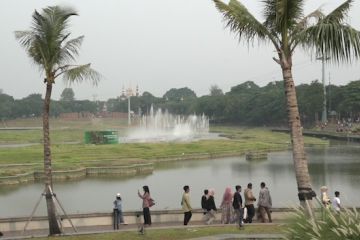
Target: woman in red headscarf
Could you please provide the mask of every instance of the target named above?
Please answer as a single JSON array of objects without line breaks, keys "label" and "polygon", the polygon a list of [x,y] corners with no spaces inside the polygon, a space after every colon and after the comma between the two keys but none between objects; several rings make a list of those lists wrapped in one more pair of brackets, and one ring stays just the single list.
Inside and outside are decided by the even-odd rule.
[{"label": "woman in red headscarf", "polygon": [[225,192],[224,191],[222,202],[220,207],[222,210],[221,223],[225,224],[229,224],[231,222],[232,216],[232,203],[233,195],[232,191],[230,187],[226,187]]}]

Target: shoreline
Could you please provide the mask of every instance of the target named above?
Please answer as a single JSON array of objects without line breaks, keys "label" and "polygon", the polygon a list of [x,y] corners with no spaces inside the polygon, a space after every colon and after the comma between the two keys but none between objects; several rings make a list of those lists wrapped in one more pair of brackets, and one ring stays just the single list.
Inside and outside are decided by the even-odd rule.
[{"label": "shoreline", "polygon": [[[133,164],[126,166],[109,166],[87,167],[78,169],[64,170],[59,170],[53,171],[53,181],[64,181],[86,179],[84,178],[95,176],[114,176],[121,177],[142,175],[152,173],[156,164],[166,162],[196,160],[205,160],[217,158],[235,157],[235,156],[259,155],[263,156],[272,152],[289,150],[289,146],[284,146],[284,148],[280,147],[258,151],[246,151],[245,153],[242,151],[236,151],[217,153],[206,153],[182,155],[177,157],[155,158],[146,163]],[[41,171],[35,171],[11,176],[0,176],[0,186],[8,186],[34,182],[41,182],[44,178],[44,173]],[[11,167],[15,164],[3,164],[2,167]],[[250,159],[255,161],[258,159]],[[22,165],[21,163],[16,165]]]},{"label": "shoreline", "polygon": [[[304,130],[303,133],[304,136],[309,136],[319,138],[325,138],[343,141],[350,142],[360,142],[360,135],[351,134],[345,133],[337,133],[324,131],[322,132],[318,131],[314,131]],[[289,129],[273,129],[270,131],[276,132],[289,133]]]}]

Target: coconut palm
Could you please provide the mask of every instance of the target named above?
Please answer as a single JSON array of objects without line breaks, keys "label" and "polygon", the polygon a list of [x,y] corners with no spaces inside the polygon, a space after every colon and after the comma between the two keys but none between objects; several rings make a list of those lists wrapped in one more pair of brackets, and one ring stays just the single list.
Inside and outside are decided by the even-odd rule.
[{"label": "coconut palm", "polygon": [[56,6],[52,6],[43,9],[41,13],[35,10],[32,16],[32,25],[30,31],[15,31],[15,37],[26,50],[29,56],[45,75],[43,81],[46,87],[46,91],[43,108],[43,134],[44,156],[45,193],[49,223],[49,229],[50,235],[61,233],[55,214],[56,211],[53,198],[52,185],[51,146],[50,142],[49,121],[49,113],[52,88],[56,78],[63,76],[65,81],[72,82],[90,79],[95,85],[101,77],[97,72],[90,68],[90,64],[80,65],[73,64],[79,52],[80,47],[84,37],[82,36],[73,39],[69,39],[70,35],[68,28],[69,18],[78,14],[73,9]]},{"label": "coconut palm", "polygon": [[292,74],[292,58],[294,51],[297,47],[302,47],[307,50],[313,50],[320,56],[331,57],[332,61],[338,62],[343,61],[349,61],[359,57],[360,49],[360,36],[359,32],[344,22],[353,0],[346,1],[331,12],[326,15],[319,9],[307,15],[304,15],[304,4],[305,0],[262,0],[263,4],[263,15],[265,20],[261,22],[252,15],[243,4],[236,0],[232,0],[227,4],[219,0],[213,0],[217,8],[222,14],[227,26],[231,31],[236,33],[240,40],[246,40],[249,44],[255,39],[261,42],[271,43],[275,48],[277,54],[277,58],[273,58],[275,62],[279,64],[283,75],[286,98],[289,125],[291,137],[293,156],[299,199],[302,206],[309,210],[312,208],[312,201],[313,193],[309,174],[307,157],[304,148],[304,143],[296,95],[295,86]]}]

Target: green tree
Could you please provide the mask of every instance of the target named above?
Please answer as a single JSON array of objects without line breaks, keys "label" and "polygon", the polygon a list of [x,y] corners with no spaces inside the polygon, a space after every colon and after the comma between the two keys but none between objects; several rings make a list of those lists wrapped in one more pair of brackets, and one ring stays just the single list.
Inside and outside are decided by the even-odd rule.
[{"label": "green tree", "polygon": [[304,124],[309,121],[313,122],[312,119],[315,119],[316,112],[318,116],[321,116],[321,113],[323,109],[323,100],[324,94],[323,89],[323,85],[316,80],[312,81],[310,85],[308,84],[301,84],[296,87],[298,103],[299,105],[299,111],[301,116]]},{"label": "green tree", "polygon": [[341,109],[345,110],[349,115],[350,116],[352,116],[355,112],[356,116],[360,111],[360,80],[356,81],[353,81],[348,84],[344,87],[343,100],[341,105]]},{"label": "green tree", "polygon": [[41,108],[42,110],[41,106],[43,105],[43,101],[42,96],[41,94],[30,94],[30,95],[16,102],[21,106],[19,106],[21,110],[21,116],[30,117],[40,117],[42,113]]},{"label": "green tree", "polygon": [[210,96],[220,96],[224,95],[222,89],[221,89],[216,85],[212,85],[209,90],[210,90]]},{"label": "green tree", "polygon": [[62,92],[60,98],[61,101],[66,101],[70,102],[75,100],[75,96],[74,92],[72,88],[65,88]]},{"label": "green tree", "polygon": [[26,31],[15,31],[15,37],[25,49],[28,55],[36,64],[40,66],[44,73],[45,77],[43,81],[46,87],[46,92],[43,107],[43,130],[45,187],[47,208],[49,225],[49,229],[50,235],[62,233],[56,218],[52,187],[52,176],[51,151],[49,125],[49,116],[52,88],[56,78],[62,75],[66,81],[73,82],[88,79],[96,84],[100,78],[100,75],[90,67],[90,64],[80,65],[74,65],[73,63],[78,55],[80,47],[84,37],[82,36],[73,39],[69,39],[70,35],[68,28],[69,18],[78,14],[73,9],[56,6],[52,6],[43,9],[41,13],[35,10],[32,16],[32,25],[30,30]]},{"label": "green tree", "polygon": [[13,109],[15,102],[13,97],[3,93],[0,90],[0,119],[3,120],[10,119],[13,114]]},{"label": "green tree", "polygon": [[182,88],[177,89],[173,88],[169,90],[164,94],[163,98],[167,100],[168,101],[181,101],[191,99],[195,99],[196,97],[196,96],[195,92],[190,89],[186,87]]},{"label": "green tree", "polygon": [[302,46],[306,49],[313,49],[317,52],[319,56],[329,56],[334,61],[338,62],[343,60],[350,61],[353,55],[358,59],[360,52],[360,33],[344,21],[351,6],[352,0],[347,0],[327,15],[318,10],[313,12],[308,15],[304,15],[304,6],[305,0],[262,0],[264,7],[262,11],[265,21],[261,22],[252,15],[243,4],[236,0],[232,0],[227,4],[219,0],[213,0],[217,8],[223,15],[224,19],[227,23],[227,27],[238,35],[240,40],[244,40],[251,44],[255,38],[262,42],[270,42],[276,50],[277,56],[274,60],[280,65],[283,76],[287,110],[293,153],[293,159],[300,203],[303,206],[310,212],[312,208],[312,201],[313,193],[308,168],[308,161],[305,153],[303,136],[296,94],[295,86],[292,74],[292,57],[295,50],[298,46]]},{"label": "green tree", "polygon": [[224,111],[225,107],[225,97],[224,95],[222,96],[203,96],[197,99],[194,110],[199,114],[205,113],[204,114],[213,122],[223,122],[225,118]]}]

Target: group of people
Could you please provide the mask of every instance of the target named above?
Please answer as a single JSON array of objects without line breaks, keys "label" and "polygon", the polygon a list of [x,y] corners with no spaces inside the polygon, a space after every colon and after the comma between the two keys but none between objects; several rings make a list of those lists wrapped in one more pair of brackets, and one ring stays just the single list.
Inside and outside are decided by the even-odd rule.
[{"label": "group of people", "polygon": [[[237,222],[241,228],[244,223],[251,223],[255,215],[255,208],[254,206],[256,199],[253,194],[252,189],[252,183],[249,183],[244,191],[244,203],[241,194],[242,189],[240,185],[235,185],[235,192],[233,193],[230,187],[226,187],[220,206],[221,210],[221,223],[226,224]],[[259,193],[258,206],[258,217],[261,222],[265,222],[267,217],[269,222],[272,222],[271,215],[272,200],[269,189],[268,189],[263,181],[260,185],[261,189]],[[204,212],[204,219],[206,224],[211,224],[215,219],[217,209],[214,196],[215,193],[213,189],[205,189],[201,199],[201,206]],[[188,224],[192,215],[192,208],[190,202],[190,189],[188,185],[183,187],[184,192],[181,203],[184,213],[184,225]]]},{"label": "group of people", "polygon": [[[255,215],[255,209],[254,204],[256,200],[252,191],[252,185],[250,182],[244,192],[244,203],[241,194],[241,185],[235,185],[235,192],[233,193],[230,187],[226,187],[220,206],[221,210],[221,222],[225,224],[238,222],[239,226],[242,227],[244,223],[251,223],[253,218]],[[205,189],[204,194],[201,198],[201,206],[204,211],[204,219],[206,224],[211,224],[215,219],[217,209],[214,196],[215,192],[214,189]],[[261,189],[259,193],[258,207],[259,213],[259,218],[261,218],[261,222],[266,222],[265,213],[267,213],[269,223],[271,220],[271,210],[272,203],[270,193],[264,182],[260,184]],[[143,186],[143,194],[138,191],[138,195],[142,200],[142,204],[144,223],[140,231],[142,232],[144,227],[151,225],[151,220],[150,207],[154,204],[150,194],[149,186]],[[181,199],[181,204],[184,214],[184,225],[188,225],[189,222],[192,216],[192,210],[193,210],[190,199],[190,187],[186,184],[183,188],[184,192]],[[118,193],[113,203],[114,205],[114,229],[119,229],[119,224],[125,224],[123,215],[121,194]],[[244,218],[244,211],[245,210],[246,215]]]},{"label": "group of people", "polygon": [[[144,222],[144,226],[150,226],[151,222],[150,207],[154,205],[154,200],[152,199],[150,195],[150,191],[148,186],[143,186],[143,191],[142,195],[138,189],[138,196],[142,199],[142,203]],[[119,224],[126,224],[124,221],[122,207],[122,201],[121,194],[117,193],[114,201],[113,204],[114,229],[119,229]],[[140,230],[143,231],[143,228]]]},{"label": "group of people", "polygon": [[[240,185],[235,185],[235,191],[233,194],[231,187],[226,187],[220,206],[221,212],[221,223],[226,224],[237,222],[241,228],[244,223],[251,223],[255,215],[255,209],[254,205],[257,199],[254,196],[252,190],[252,183],[248,183],[247,187],[244,191],[244,202],[241,193],[242,189]],[[261,188],[259,193],[258,204],[258,217],[261,222],[266,222],[266,213],[269,222],[272,222],[271,217],[271,212],[272,202],[270,192],[263,181],[260,185]],[[214,189],[205,189],[202,197],[201,198],[201,206],[204,211],[205,224],[211,224],[215,219],[217,209],[214,196],[215,192]],[[143,186],[143,194],[138,191],[138,195],[142,200],[142,204],[144,223],[144,227],[151,225],[151,220],[150,207],[154,205],[154,201],[151,197],[149,187],[147,186]],[[191,219],[193,210],[190,198],[190,187],[186,184],[183,188],[184,192],[181,200],[181,204],[184,214],[184,219],[183,224],[187,226]],[[115,201],[113,202],[114,206],[114,229],[118,229],[120,224],[125,224],[122,209],[122,201],[120,193],[117,193]],[[139,231],[143,231],[143,227],[142,229]]]},{"label": "group of people", "polygon": [[332,204],[333,208],[336,213],[340,213],[341,209],[340,193],[339,191],[335,191],[334,193],[334,197],[332,203],[330,199],[330,198],[328,194],[328,189],[326,186],[322,186],[320,189],[321,195],[321,199],[323,206],[327,209],[329,209],[331,205]]},{"label": "group of people", "polygon": [[[257,201],[258,212],[257,213],[257,217],[260,222],[272,222],[271,214],[272,200],[269,189],[266,186],[265,182],[261,182],[258,199],[255,198],[252,189],[252,183],[248,183],[243,195],[244,197],[244,202],[241,195],[242,187],[236,184],[234,194],[230,186],[225,188],[220,206],[221,212],[221,223],[226,224],[237,222],[241,228],[244,223],[252,223],[255,213],[255,202]],[[214,197],[215,193],[214,189],[205,189],[201,199],[201,206],[204,212],[204,220],[206,224],[210,224],[215,220],[217,208]],[[155,204],[153,199],[151,198],[150,191],[148,186],[143,186],[143,193],[138,192],[138,196],[142,199],[142,203],[144,222],[144,226],[151,226],[151,219],[150,208]],[[184,193],[182,194],[181,204],[184,214],[184,219],[183,224],[187,226],[191,219],[193,210],[190,198],[190,187],[186,184],[183,188]],[[324,186],[320,188],[321,194],[321,200],[325,208],[330,208],[331,202],[335,211],[339,213],[340,211],[340,192],[335,190],[335,196],[332,203],[327,192],[328,188]],[[119,224],[125,224],[122,212],[122,201],[120,193],[118,193],[114,202],[114,228],[119,228]]]}]

